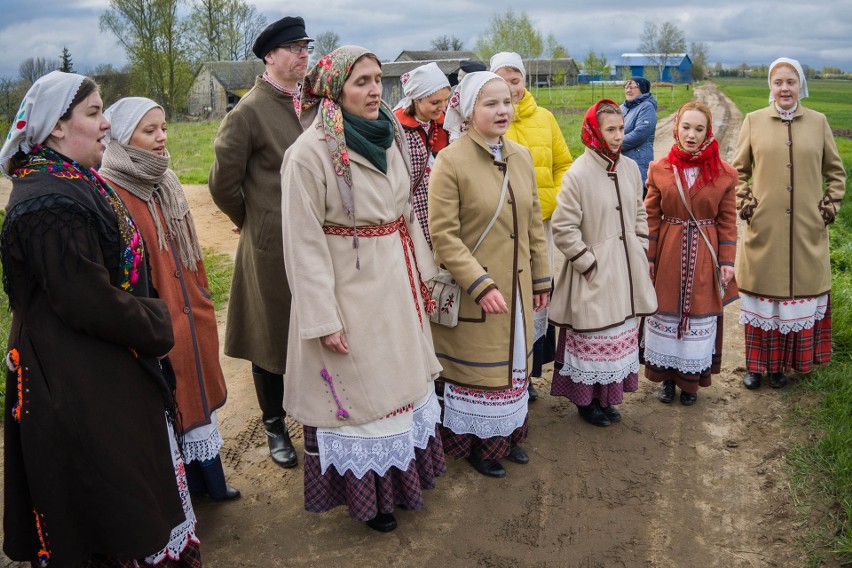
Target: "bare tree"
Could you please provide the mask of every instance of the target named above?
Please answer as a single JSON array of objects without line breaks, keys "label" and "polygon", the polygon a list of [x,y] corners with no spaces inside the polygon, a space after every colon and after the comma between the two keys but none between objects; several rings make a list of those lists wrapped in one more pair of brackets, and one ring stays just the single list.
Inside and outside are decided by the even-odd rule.
[{"label": "bare tree", "polygon": [[196,57],[201,61],[244,60],[252,56],[251,48],[256,37],[266,25],[267,19],[257,11],[256,7],[247,3],[243,0],[193,0],[193,5],[188,24],[193,43],[196,47],[197,53]]},{"label": "bare tree", "polygon": [[339,47],[340,38],[338,34],[332,31],[326,31],[316,35],[315,44],[314,59],[317,60]]},{"label": "bare tree", "polygon": [[242,0],[231,0],[229,3],[227,20],[230,24],[226,29],[227,56],[232,60],[247,60],[254,57],[252,49],[255,40],[267,25],[267,19],[253,4],[249,4]]},{"label": "bare tree", "polygon": [[28,88],[40,77],[50,72],[60,68],[60,61],[57,59],[50,59],[41,57],[35,58],[30,57],[24,60],[19,66],[19,76]]},{"label": "bare tree", "polygon": [[430,42],[432,50],[439,51],[461,51],[463,48],[463,42],[457,37],[455,35],[451,36],[445,34],[437,37]]},{"label": "bare tree", "polygon": [[663,78],[665,69],[671,56],[686,51],[686,44],[683,31],[674,24],[667,21],[658,26],[655,22],[645,21],[644,28],[639,47],[639,51],[657,66],[657,73],[660,80]]},{"label": "bare tree", "polygon": [[534,59],[539,57],[543,50],[543,43],[541,34],[535,27],[524,11],[518,16],[510,9],[504,15],[494,15],[489,26],[476,41],[476,52],[483,61],[488,61],[493,54],[502,51],[512,51],[518,53],[524,58]]},{"label": "bare tree", "polygon": [[568,58],[570,57],[569,53],[565,47],[559,43],[557,39],[553,33],[549,33],[546,39],[544,52],[553,59]]}]

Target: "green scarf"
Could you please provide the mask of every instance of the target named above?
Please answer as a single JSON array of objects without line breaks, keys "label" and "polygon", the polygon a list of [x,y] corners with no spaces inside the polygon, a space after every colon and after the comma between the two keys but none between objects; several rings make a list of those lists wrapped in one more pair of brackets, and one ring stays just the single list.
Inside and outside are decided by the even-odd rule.
[{"label": "green scarf", "polygon": [[394,128],[393,119],[388,110],[380,106],[378,119],[366,119],[342,110],[346,146],[366,158],[378,169],[383,173],[387,175],[387,161],[386,150],[394,143]]}]

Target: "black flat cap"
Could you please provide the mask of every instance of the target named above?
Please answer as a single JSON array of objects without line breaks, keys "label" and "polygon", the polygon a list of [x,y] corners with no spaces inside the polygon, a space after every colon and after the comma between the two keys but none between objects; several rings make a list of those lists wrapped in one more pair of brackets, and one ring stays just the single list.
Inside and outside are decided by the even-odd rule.
[{"label": "black flat cap", "polygon": [[287,16],[267,26],[259,35],[255,41],[253,47],[253,51],[258,58],[263,59],[265,55],[277,47],[284,44],[299,41],[314,41],[313,38],[308,37],[306,33],[304,21],[302,17],[297,17]]},{"label": "black flat cap", "polygon": [[483,71],[487,71],[487,66],[482,62],[474,60],[462,60],[459,64],[461,70],[465,71],[465,73],[469,73]]}]

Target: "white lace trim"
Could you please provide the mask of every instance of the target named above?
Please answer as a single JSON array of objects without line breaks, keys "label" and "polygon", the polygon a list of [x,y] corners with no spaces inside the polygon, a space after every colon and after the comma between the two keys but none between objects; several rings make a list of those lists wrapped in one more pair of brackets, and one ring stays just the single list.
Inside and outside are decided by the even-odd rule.
[{"label": "white lace trim", "polygon": [[[341,476],[350,471],[359,479],[371,471],[382,477],[393,466],[404,472],[415,458],[415,448],[424,449],[435,432],[435,427],[440,421],[440,407],[434,389],[430,387],[430,392],[419,402],[411,413],[403,413],[397,416],[382,419],[366,425],[338,428],[321,428],[317,430],[317,437],[321,469],[323,475],[332,464]],[[373,435],[376,429],[370,426],[384,421],[383,430],[392,423],[398,423],[401,427],[398,431]]]},{"label": "white lace trim", "polygon": [[817,321],[824,319],[828,308],[828,294],[813,298],[807,298],[795,300],[775,300],[742,294],[740,301],[741,314],[738,322],[768,331],[778,330],[782,334],[794,333],[813,328]]},{"label": "white lace trim", "polygon": [[715,316],[696,318],[689,318],[689,329],[679,338],[677,337],[680,321],[678,317],[658,314],[645,319],[644,340],[645,346],[645,359],[655,366],[675,369],[687,374],[699,374],[711,366],[717,330],[717,320]]},{"label": "white lace trim", "polygon": [[604,385],[620,382],[627,378],[631,373],[638,373],[639,369],[638,350],[635,356],[635,360],[622,367],[615,370],[610,369],[606,370],[584,370],[574,366],[569,363],[565,363],[559,373],[562,376],[568,377],[574,382],[589,385],[599,384]]},{"label": "white lace trim", "polygon": [[151,565],[159,564],[167,557],[173,560],[178,560],[190,541],[197,544],[200,542],[195,534],[196,524],[196,519],[190,498],[188,486],[186,479],[184,463],[174,438],[174,434],[171,424],[167,423],[170,446],[175,472],[177,486],[185,517],[184,521],[172,529],[169,541],[165,548],[155,554],[145,558],[145,563]]},{"label": "white lace trim", "polygon": [[619,326],[601,331],[584,333],[567,329],[563,360],[563,367],[560,371],[560,375],[570,377],[573,382],[590,385],[599,384],[611,384],[624,380],[629,374],[639,371],[638,342],[638,318],[632,318]]},{"label": "white lace trim", "polygon": [[712,366],[712,354],[704,359],[686,359],[673,355],[658,353],[647,348],[644,353],[645,360],[658,367],[674,369],[687,374],[699,374]]},{"label": "white lace trim", "polygon": [[546,334],[548,323],[548,310],[545,309],[538,312],[534,312],[534,342],[545,336]]},{"label": "white lace trim", "polygon": [[[185,439],[183,444],[184,454],[187,463],[195,461],[206,461],[211,460],[217,457],[224,442],[219,431],[214,425],[209,433],[207,438],[192,440]],[[194,429],[193,432],[199,429]],[[207,428],[206,426],[201,428]]]}]

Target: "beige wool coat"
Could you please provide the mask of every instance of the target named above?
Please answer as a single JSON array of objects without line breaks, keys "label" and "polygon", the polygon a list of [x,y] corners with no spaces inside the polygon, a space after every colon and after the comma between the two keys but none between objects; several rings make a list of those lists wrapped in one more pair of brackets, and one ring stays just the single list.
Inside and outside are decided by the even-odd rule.
[{"label": "beige wool coat", "polygon": [[[474,129],[453,143],[438,154],[429,182],[429,226],[436,260],[451,273],[463,292],[460,299],[459,324],[453,328],[432,324],[436,353],[444,368],[441,377],[448,382],[483,389],[506,389],[512,386],[512,358],[515,342],[523,341],[530,366],[533,341],[533,322],[532,295],[550,290],[550,270],[532,159],[528,148],[503,138],[503,161],[495,161],[489,147]],[[509,308],[507,314],[486,314],[477,302],[488,291],[495,287],[501,292]],[[501,214],[474,255],[470,253],[498,207],[506,164],[509,172],[509,185]],[[519,291],[524,321],[525,337],[514,336],[516,310],[515,295]]]},{"label": "beige wool coat", "polygon": [[[416,301],[409,279],[406,257],[399,231],[383,236],[359,235],[360,270],[356,268],[356,254],[352,237],[325,234],[322,226],[353,227],[343,205],[319,117],[286,153],[281,169],[284,259],[293,296],[284,397],[287,414],[305,425],[320,427],[364,424],[378,419],[425,396],[442,368],[435,356],[429,324],[419,289],[418,273],[425,283],[437,270],[421,228],[409,205],[410,180],[405,159],[395,143],[387,151],[388,174],[384,174],[366,159],[349,148],[357,226],[384,225],[403,217],[415,249],[407,251],[416,286]],[[350,352],[342,355],[323,347],[319,338],[343,330]],[[338,406],[335,395],[350,417],[344,422],[337,419]],[[325,368],[333,381],[333,390],[320,373]]]},{"label": "beige wool coat", "polygon": [[[643,186],[640,171],[635,161],[623,155],[619,158],[615,174],[607,174],[606,161],[592,150],[586,149],[565,175],[551,224],[555,247],[563,253],[566,260],[556,280],[549,315],[552,324],[582,332],[598,331],[620,325],[631,318],[652,315],[657,311],[656,295],[650,276],[646,252],[649,246],[647,217],[642,195]],[[587,271],[592,275],[588,281],[584,275]]]},{"label": "beige wool coat", "polygon": [[831,291],[831,281],[827,224],[833,221],[845,192],[845,170],[825,115],[804,107],[800,103],[791,121],[782,121],[774,105],[748,114],[744,119],[732,165],[738,170],[737,207],[741,218],[747,222],[742,234],[743,242],[736,270],[736,277],[741,291],[753,295],[771,298],[815,297]]}]

